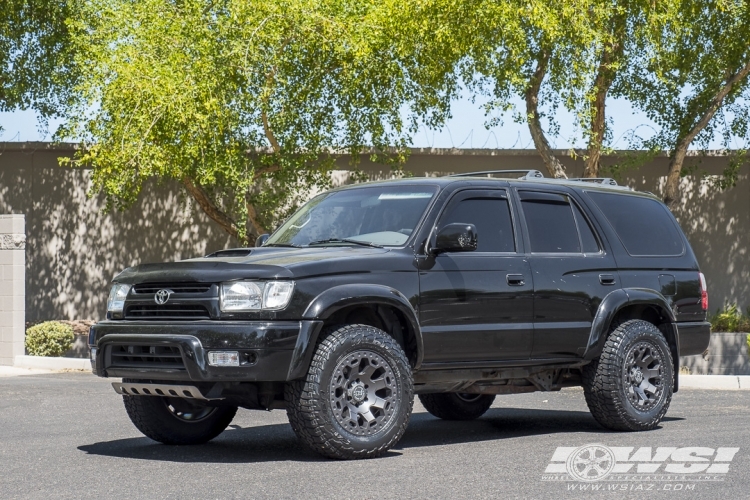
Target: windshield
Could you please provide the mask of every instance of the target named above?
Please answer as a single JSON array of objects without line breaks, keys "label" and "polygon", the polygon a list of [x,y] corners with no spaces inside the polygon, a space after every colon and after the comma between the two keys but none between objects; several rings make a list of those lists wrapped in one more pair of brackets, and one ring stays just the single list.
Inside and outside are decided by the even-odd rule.
[{"label": "windshield", "polygon": [[353,245],[361,244],[369,246],[401,246],[405,244],[437,190],[436,186],[381,186],[365,187],[325,193],[314,198],[305,205],[280,227],[268,240],[264,246]]}]

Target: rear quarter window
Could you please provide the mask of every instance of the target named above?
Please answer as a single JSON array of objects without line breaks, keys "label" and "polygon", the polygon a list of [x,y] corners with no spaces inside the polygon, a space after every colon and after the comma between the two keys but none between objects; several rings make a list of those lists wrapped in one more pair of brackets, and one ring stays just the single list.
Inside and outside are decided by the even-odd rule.
[{"label": "rear quarter window", "polygon": [[588,192],[588,196],[595,202],[615,231],[626,250],[632,256],[678,256],[683,254],[685,249],[682,235],[674,219],[665,206],[656,200],[644,197],[596,192]]}]

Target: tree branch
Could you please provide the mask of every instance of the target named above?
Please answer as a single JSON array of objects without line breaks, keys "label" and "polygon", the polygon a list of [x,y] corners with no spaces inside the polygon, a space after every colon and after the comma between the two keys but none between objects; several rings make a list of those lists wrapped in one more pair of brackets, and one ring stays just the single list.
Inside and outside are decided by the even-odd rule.
[{"label": "tree branch", "polygon": [[236,223],[216,205],[205,190],[201,186],[188,176],[182,178],[182,182],[188,192],[206,214],[231,236],[237,239],[242,243],[245,243],[239,236],[239,232]]},{"label": "tree branch", "polygon": [[274,134],[270,127],[268,118],[267,114],[265,110],[261,111],[261,116],[264,132],[272,147],[275,153],[278,154],[281,149],[279,144]]},{"label": "tree branch", "polygon": [[546,74],[549,57],[549,53],[545,50],[541,50],[538,56],[536,68],[529,81],[525,96],[527,112],[527,119],[530,131],[536,148],[542,158],[547,169],[552,176],[556,178],[567,178],[564,167],[561,163],[554,155],[542,129],[538,111],[538,101],[540,88]]},{"label": "tree branch", "polygon": [[694,117],[697,121],[684,136],[679,138],[670,160],[669,171],[665,188],[664,202],[672,209],[677,206],[679,199],[679,180],[681,176],[682,167],[690,145],[697,136],[709,123],[721,106],[723,101],[733,88],[750,74],[750,61],[749,61],[726,81],[712,98],[699,116]]}]

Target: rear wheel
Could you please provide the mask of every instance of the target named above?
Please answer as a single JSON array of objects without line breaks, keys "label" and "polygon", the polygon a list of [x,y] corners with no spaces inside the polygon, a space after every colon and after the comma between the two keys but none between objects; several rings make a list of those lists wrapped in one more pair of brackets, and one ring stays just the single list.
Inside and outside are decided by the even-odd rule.
[{"label": "rear wheel", "polygon": [[178,445],[188,445],[205,443],[221,434],[231,422],[237,412],[237,407],[212,407],[185,399],[150,396],[132,396],[124,395],[123,399],[126,410],[132,422],[144,435],[163,444]]},{"label": "rear wheel", "polygon": [[494,395],[471,394],[457,393],[437,393],[433,394],[420,394],[419,398],[424,407],[433,415],[439,418],[447,420],[472,420],[481,417],[491,406],[495,399]]},{"label": "rear wheel", "polygon": [[374,327],[363,325],[350,325],[331,332],[319,343],[305,379],[288,383],[285,392],[288,417],[296,434],[311,448],[324,456],[343,459],[378,457],[397,443],[406,429],[413,405],[413,387],[411,370],[404,352],[397,342],[386,333]]},{"label": "rear wheel", "polygon": [[583,376],[585,398],[593,416],[603,427],[614,430],[635,431],[653,429],[660,423],[670,405],[674,383],[673,362],[671,352],[664,336],[656,326],[643,320],[630,320],[618,326],[609,336],[599,359],[584,367]]}]

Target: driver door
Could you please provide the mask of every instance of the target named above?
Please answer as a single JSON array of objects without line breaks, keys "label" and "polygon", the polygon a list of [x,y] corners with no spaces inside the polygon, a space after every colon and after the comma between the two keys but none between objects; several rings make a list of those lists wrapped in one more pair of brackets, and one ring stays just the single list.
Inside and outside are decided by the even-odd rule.
[{"label": "driver door", "polygon": [[420,261],[420,321],[423,335],[425,363],[473,362],[530,358],[533,336],[533,290],[532,277],[528,261],[519,247],[521,242],[516,228],[514,212],[506,190],[473,189],[457,192],[446,206],[436,225],[437,230],[451,223],[474,224],[477,230],[478,244],[477,250],[469,252],[448,252],[428,256]]}]

